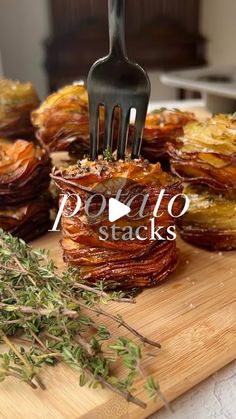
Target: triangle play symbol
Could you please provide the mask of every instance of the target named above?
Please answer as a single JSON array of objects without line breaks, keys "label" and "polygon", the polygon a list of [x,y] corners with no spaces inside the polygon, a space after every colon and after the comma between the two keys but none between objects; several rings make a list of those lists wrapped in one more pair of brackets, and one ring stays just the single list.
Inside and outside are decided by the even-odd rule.
[{"label": "triangle play symbol", "polygon": [[112,222],[113,222],[128,214],[131,210],[130,207],[113,198],[110,198],[109,201],[109,221]]}]

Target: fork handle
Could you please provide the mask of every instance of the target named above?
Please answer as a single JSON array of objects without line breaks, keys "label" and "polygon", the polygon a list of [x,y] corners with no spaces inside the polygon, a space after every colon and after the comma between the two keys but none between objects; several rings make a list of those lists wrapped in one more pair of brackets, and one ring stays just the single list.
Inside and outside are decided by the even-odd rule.
[{"label": "fork handle", "polygon": [[121,58],[126,58],[126,53],[124,29],[124,12],[125,0],[108,0],[108,11],[109,33],[109,54]]}]

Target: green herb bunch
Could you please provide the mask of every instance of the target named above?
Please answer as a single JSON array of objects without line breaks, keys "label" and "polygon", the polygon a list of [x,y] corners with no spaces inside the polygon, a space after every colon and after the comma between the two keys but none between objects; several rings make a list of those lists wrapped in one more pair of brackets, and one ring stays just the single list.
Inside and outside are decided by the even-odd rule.
[{"label": "green herb bunch", "polygon": [[[154,398],[158,395],[162,397],[158,385],[153,378],[147,375],[142,365],[143,357],[141,350],[141,344],[150,345],[159,348],[159,344],[147,339],[132,327],[119,315],[113,314],[103,308],[103,303],[107,303],[111,300],[122,302],[135,302],[121,292],[106,293],[103,282],[94,287],[80,281],[79,271],[71,268],[62,273],[58,271],[53,261],[45,250],[34,250],[23,241],[11,236],[0,229],[0,342],[6,345],[0,345],[0,382],[9,376],[23,380],[33,388],[40,387],[44,390],[44,385],[38,374],[44,365],[54,365],[59,362],[64,362],[78,372],[80,386],[88,384],[92,387],[99,385],[106,387],[119,394],[127,400],[145,408],[145,403],[132,394],[135,378],[139,375],[146,377],[145,387],[149,395]],[[102,321],[103,319],[125,329],[129,334],[134,336],[135,341],[125,336],[118,336]],[[127,374],[120,379],[114,371],[116,363],[121,361]]]}]

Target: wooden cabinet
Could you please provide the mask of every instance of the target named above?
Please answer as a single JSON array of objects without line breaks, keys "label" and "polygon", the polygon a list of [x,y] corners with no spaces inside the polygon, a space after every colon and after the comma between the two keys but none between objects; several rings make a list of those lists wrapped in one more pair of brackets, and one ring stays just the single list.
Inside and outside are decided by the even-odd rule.
[{"label": "wooden cabinet", "polygon": [[[126,30],[127,48],[129,57],[137,61],[147,69],[174,69],[201,65],[205,63],[204,53],[205,41],[199,32],[199,0],[126,0]],[[108,48],[107,0],[49,0],[50,13],[51,17],[52,37],[45,42],[46,54],[46,60],[45,64],[47,70],[50,90],[54,90],[65,83],[80,79],[86,79],[89,68],[96,59],[106,55]]]}]

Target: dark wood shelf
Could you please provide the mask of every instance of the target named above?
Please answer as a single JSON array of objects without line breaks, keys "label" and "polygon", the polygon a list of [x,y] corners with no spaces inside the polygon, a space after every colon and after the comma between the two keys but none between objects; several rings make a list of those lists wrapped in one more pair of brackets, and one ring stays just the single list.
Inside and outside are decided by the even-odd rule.
[{"label": "dark wood shelf", "polygon": [[[128,55],[147,69],[173,70],[178,68],[199,66],[205,64],[205,40],[199,32],[199,0],[126,0],[126,34]],[[86,79],[89,68],[95,60],[107,54],[108,48],[107,5],[107,0],[49,0],[52,28],[52,36],[45,42],[46,54],[45,66],[47,70],[50,90],[55,90],[60,86],[73,80]]]}]

